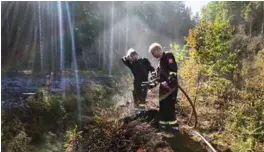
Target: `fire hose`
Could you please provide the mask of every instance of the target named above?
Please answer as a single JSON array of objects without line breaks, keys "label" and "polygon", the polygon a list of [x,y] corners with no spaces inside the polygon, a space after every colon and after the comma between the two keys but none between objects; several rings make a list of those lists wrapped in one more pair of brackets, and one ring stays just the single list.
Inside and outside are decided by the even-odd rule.
[{"label": "fire hose", "polygon": [[[217,152],[211,144],[197,131],[193,129],[196,128],[197,124],[197,115],[196,111],[195,106],[191,99],[184,89],[179,85],[178,86],[178,87],[180,90],[184,95],[187,99],[192,108],[191,115],[190,113],[189,119],[187,123],[188,129],[191,129],[191,133],[200,137],[207,145],[213,152]],[[150,89],[151,89],[157,86],[160,82],[158,77],[153,78],[152,76],[152,79],[150,81],[144,82],[142,83],[142,87],[146,87]],[[190,125],[191,119],[193,115],[194,117],[194,124],[192,125]],[[157,105],[154,103],[153,103],[153,104]]]},{"label": "fire hose", "polygon": [[[178,87],[180,90],[184,95],[187,99],[192,108],[191,115],[190,113],[189,119],[187,123],[187,125],[191,128],[195,128],[197,125],[197,115],[195,107],[190,97],[189,96],[179,84]],[[158,78],[153,78],[152,80],[145,82],[142,83],[142,87],[148,88],[151,89],[155,87],[159,84],[159,78],[157,77]],[[195,124],[191,125],[190,126],[191,120],[194,115],[194,123]]]}]

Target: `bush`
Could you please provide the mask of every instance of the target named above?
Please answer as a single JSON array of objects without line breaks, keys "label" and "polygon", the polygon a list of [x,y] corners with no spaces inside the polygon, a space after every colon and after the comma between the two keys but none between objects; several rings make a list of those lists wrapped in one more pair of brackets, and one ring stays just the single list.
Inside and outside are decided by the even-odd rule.
[{"label": "bush", "polygon": [[28,116],[28,120],[25,122],[26,126],[26,130],[29,136],[33,138],[34,141],[41,141],[43,138],[43,133],[45,133],[49,131],[63,131],[63,125],[66,114],[65,111],[61,96],[49,94],[46,89],[40,89],[35,96],[32,96],[28,98],[28,110],[27,108]]},{"label": "bush", "polygon": [[74,129],[69,131],[66,131],[66,144],[64,146],[66,150],[66,152],[78,151],[78,148],[81,146],[79,145],[81,140],[82,140],[82,136],[81,135],[82,131],[78,131],[77,133],[77,124]]},{"label": "bush", "polygon": [[27,152],[31,151],[32,147],[32,146],[29,145],[32,139],[29,137],[27,135],[24,131],[20,131],[11,141],[10,140],[7,146],[7,150],[5,151],[10,152]]}]

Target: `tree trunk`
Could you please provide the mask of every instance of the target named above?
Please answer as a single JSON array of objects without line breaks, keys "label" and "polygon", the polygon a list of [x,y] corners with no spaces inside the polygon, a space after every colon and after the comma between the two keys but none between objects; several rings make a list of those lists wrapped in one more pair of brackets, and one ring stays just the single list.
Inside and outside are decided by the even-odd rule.
[{"label": "tree trunk", "polygon": [[98,54],[98,61],[99,65],[98,63],[99,67],[101,67],[101,49],[100,45],[101,47],[101,42],[100,37],[101,37],[99,34],[98,43],[98,47],[97,48],[99,53]]},{"label": "tree trunk", "polygon": [[262,2],[262,23],[261,34],[263,37],[264,33],[264,2]]},{"label": "tree trunk", "polygon": [[128,3],[126,0],[126,32],[125,45],[125,52],[128,48]]},{"label": "tree trunk", "polygon": [[114,2],[112,2],[111,7],[111,13],[110,28],[110,43],[109,52],[110,50],[109,57],[109,63],[108,70],[110,76],[112,73],[113,63],[113,59],[114,43],[114,16],[115,12],[114,8],[115,10],[114,6],[115,8]]},{"label": "tree trunk", "polygon": [[250,30],[249,28],[250,38],[252,35],[252,18],[250,16],[250,28],[249,26]]},{"label": "tree trunk", "polygon": [[[50,46],[51,44],[50,48],[51,46],[51,53],[50,51],[51,55],[51,63],[49,62],[51,65],[51,70],[53,73],[54,69],[54,60],[55,62],[54,57],[54,49],[55,51],[54,46],[54,42],[55,42],[53,34],[53,29],[55,28],[54,25],[55,25],[53,17],[51,15],[50,20],[51,18],[51,22],[50,29],[51,27],[50,31],[50,35],[51,41]],[[50,10],[52,10],[52,1],[50,4]]]},{"label": "tree trunk", "polygon": [[[118,48],[117,52],[120,53],[121,51],[121,41],[120,43],[121,35],[121,28],[122,28],[120,24],[121,23],[118,23]],[[120,19],[120,18],[118,15],[118,22]]]},{"label": "tree trunk", "polygon": [[103,30],[104,28],[103,33],[103,69],[105,69],[106,65],[106,35],[107,37],[106,32],[106,10],[104,13],[104,17]]},{"label": "tree trunk", "polygon": [[[36,43],[34,47],[35,48],[34,51],[35,49],[34,53],[33,68],[33,72],[35,73],[40,72],[40,67],[39,62],[40,64],[39,60],[40,60],[39,54],[40,55],[39,47],[36,47],[39,45]],[[34,38],[35,42],[37,42],[39,41],[38,30],[40,30],[36,27],[38,24],[38,12],[36,4],[33,6],[35,6],[34,9],[36,9],[35,15],[34,18],[35,16],[34,20],[35,19],[34,34]]]}]

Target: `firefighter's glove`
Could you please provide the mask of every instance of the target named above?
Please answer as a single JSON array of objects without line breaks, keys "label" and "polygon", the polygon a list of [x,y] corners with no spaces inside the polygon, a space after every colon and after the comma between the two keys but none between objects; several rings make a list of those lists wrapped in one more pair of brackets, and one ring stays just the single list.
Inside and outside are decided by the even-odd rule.
[{"label": "firefighter's glove", "polygon": [[157,78],[157,73],[156,72],[152,72],[151,75],[150,80],[153,80]]},{"label": "firefighter's glove", "polygon": [[173,72],[170,72],[167,82],[169,87],[172,88],[176,87],[177,85],[177,74]]}]

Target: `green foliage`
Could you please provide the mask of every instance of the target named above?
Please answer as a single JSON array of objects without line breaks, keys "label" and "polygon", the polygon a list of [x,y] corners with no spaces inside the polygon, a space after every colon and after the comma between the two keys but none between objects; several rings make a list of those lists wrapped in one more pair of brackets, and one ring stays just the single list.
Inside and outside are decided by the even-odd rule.
[{"label": "green foliage", "polygon": [[215,21],[208,22],[202,18],[202,22],[196,26],[196,28],[191,30],[188,37],[186,38],[188,46],[194,50],[194,56],[199,62],[205,66],[204,71],[207,76],[218,76],[227,78],[232,80],[232,74],[237,67],[237,56],[240,50],[232,50],[229,48],[233,32],[233,28],[229,20],[222,21],[217,19],[213,20]]},{"label": "green foliage", "polygon": [[249,21],[254,19],[254,17],[255,19],[258,14],[259,16],[258,12],[259,14],[258,10],[259,11],[258,9],[261,9],[262,6],[261,6],[263,2],[259,1],[257,2],[248,2],[244,4],[244,7],[241,13],[242,13],[242,15],[246,21]]},{"label": "green foliage", "polygon": [[246,62],[243,63],[242,76],[245,82],[245,90],[238,92],[237,99],[232,105],[229,111],[230,114],[228,119],[230,123],[227,123],[227,131],[232,133],[234,136],[234,144],[232,144],[232,149],[237,152],[238,150],[243,151],[248,149],[255,150],[260,150],[257,144],[263,142],[264,136],[264,108],[263,103],[264,97],[264,93],[263,65],[264,61],[263,50],[260,50],[253,61],[251,61],[251,65],[247,66],[248,63]]},{"label": "green foliage", "polygon": [[[20,149],[27,149],[28,147],[28,142],[30,141],[25,132],[24,131],[24,126],[22,122],[20,121],[18,117],[16,117],[12,119],[12,116],[11,116],[9,111],[2,110],[1,125],[1,139],[2,147],[1,147],[3,151],[8,149],[14,147],[19,150]],[[20,142],[21,143],[21,147],[19,149],[19,145],[16,144],[16,142]],[[11,146],[10,144],[11,142]],[[10,121],[11,120],[13,121]]]},{"label": "green foliage", "polygon": [[48,91],[46,89],[42,88],[43,89],[39,89],[39,90],[35,96],[31,96],[28,100],[28,105],[29,107],[28,111],[31,118],[36,125],[40,125],[43,128],[42,123],[46,124],[50,124],[50,126],[46,126],[47,128],[45,129],[55,129],[62,124],[64,119],[65,119],[65,110],[62,101],[62,97],[57,95],[50,95]]},{"label": "green foliage", "polygon": [[[231,134],[233,143],[232,141],[231,147],[233,151],[238,151],[257,150],[256,146],[259,142],[263,142],[264,134],[264,111],[264,107],[262,102],[264,98],[263,94],[260,96],[256,94],[248,92],[241,92],[240,95],[240,100],[244,101],[242,102],[238,102],[238,101],[230,103],[231,104],[230,108],[228,112],[229,117],[227,119],[226,129],[225,133],[227,134]],[[257,95],[258,97],[255,96]]]},{"label": "green foliage", "polygon": [[[60,141],[60,137],[63,133],[66,128],[70,128],[74,126],[79,121],[79,117],[77,107],[77,98],[76,93],[72,90],[66,93],[67,97],[64,101],[62,94],[50,94],[46,88],[40,88],[34,96],[30,96],[26,101],[27,109],[21,109],[14,111],[14,109],[2,109],[2,150],[10,149],[13,151],[37,151],[37,149],[44,152],[49,151],[62,151],[63,147],[63,141]],[[85,117],[82,117],[82,119],[86,118],[88,113],[88,117],[92,117],[92,114],[87,112],[93,112],[97,110],[97,108],[102,110],[102,107],[108,107],[113,104],[108,101],[111,99],[111,94],[113,93],[113,89],[106,85],[90,85],[81,89],[85,91],[90,94],[82,94],[84,95],[79,102],[82,102],[83,106],[81,107],[82,113]],[[73,142],[69,142],[73,140],[73,136],[81,134],[79,132],[75,132],[76,128],[71,131],[66,133],[67,143],[68,143],[67,148],[72,146]],[[90,102],[94,103],[94,107],[86,106]],[[15,148],[13,149],[10,148],[10,145]],[[89,102],[86,101],[89,99]]]},{"label": "green foliage", "polygon": [[[263,21],[263,14],[260,10],[261,6],[263,7],[264,2],[210,2],[202,13],[202,20],[195,28],[189,31],[189,36],[186,38],[187,44],[190,48],[189,52],[190,58],[184,62],[183,66],[179,69],[185,87],[189,89],[192,97],[198,99],[198,115],[207,120],[214,125],[208,125],[208,122],[201,122],[201,129],[207,128],[215,136],[215,143],[228,147],[233,151],[263,151],[264,127],[263,107],[264,95],[264,87],[263,74],[264,66],[263,46],[261,37],[257,37],[251,38],[251,32],[257,31],[260,33],[260,21]],[[243,27],[252,26],[250,30],[244,29],[246,33],[238,29],[241,23]],[[201,79],[201,83],[197,86],[197,80],[200,74]],[[217,132],[212,132],[212,126],[216,126]],[[198,68],[193,72],[193,67]],[[189,73],[185,71],[192,71]]]},{"label": "green foliage", "polygon": [[200,93],[207,97],[206,99],[210,102],[212,103],[217,102],[225,102],[226,99],[223,99],[228,96],[228,93],[232,87],[232,82],[224,78],[212,77],[207,81],[202,83],[200,87]]},{"label": "green foliage", "polygon": [[201,28],[207,28],[206,32],[200,37],[203,37],[203,42],[199,42],[203,44],[204,45],[201,45],[197,51],[197,57],[199,62],[206,65],[209,65],[207,71],[209,75],[213,75],[217,73],[220,76],[224,74],[232,73],[236,67],[236,61],[237,63],[236,57],[237,51],[233,50],[229,50],[229,45],[232,35],[232,27],[231,27],[229,22],[228,21],[222,22],[216,21],[212,23],[203,27],[205,25],[201,24]]},{"label": "green foliage", "polygon": [[221,21],[230,20],[231,24],[236,26],[237,31],[243,31],[248,35],[252,36],[253,35],[258,35],[263,31],[262,27],[263,23],[263,14],[264,16],[263,9],[264,3],[259,1],[258,2],[234,1],[233,2],[229,1],[224,1],[220,2],[209,2],[208,4],[202,12],[202,18],[208,21],[212,22],[216,20]]},{"label": "green foliage", "polygon": [[[111,104],[112,103],[108,102],[114,90],[110,87],[106,86],[108,85],[92,84],[94,85],[90,85],[83,88],[81,92],[82,92],[85,103],[85,106],[89,106],[86,108],[90,107],[91,109],[95,109],[98,104],[107,105],[107,103]],[[100,103],[98,102],[99,100],[100,102]]]},{"label": "green foliage", "polygon": [[27,152],[31,151],[31,148],[30,143],[32,139],[29,137],[27,135],[24,131],[20,131],[8,144],[7,148],[7,152]]},{"label": "green foliage", "polygon": [[82,141],[82,135],[81,137],[82,131],[78,131],[77,133],[77,124],[74,129],[69,131],[66,131],[66,144],[64,146],[66,150],[66,152],[68,152],[77,151],[78,149],[79,143],[81,139]]},{"label": "green foliage", "polygon": [[34,147],[33,151],[35,152],[39,151],[37,152],[59,152],[64,151],[63,142],[63,140],[55,134],[50,131],[44,134],[45,141],[42,146],[41,144],[39,147],[39,145]]},{"label": "green foliage", "polygon": [[213,21],[217,19],[215,18],[219,18],[221,15],[219,14],[223,13],[220,11],[224,9],[221,7],[220,6],[222,2],[209,2],[206,7],[203,11],[202,15],[204,15],[201,17],[209,21]]},{"label": "green foliage", "polygon": [[170,44],[171,51],[173,54],[177,63],[180,64],[186,60],[187,58],[188,60],[188,51],[185,46],[181,49],[179,45],[177,44]]},{"label": "green foliage", "polygon": [[241,71],[242,78],[243,76],[244,78],[244,84],[247,89],[252,89],[255,91],[262,90],[264,87],[263,77],[264,75],[263,71],[264,69],[264,49],[263,49],[259,51],[258,54],[255,55],[252,62],[250,62],[247,60],[243,60],[242,65],[244,67]]},{"label": "green foliage", "polygon": [[[31,146],[31,141],[34,143],[42,143],[45,139],[44,134],[50,131],[57,132],[63,131],[62,127],[64,122],[65,116],[66,116],[65,111],[60,101],[62,99],[56,95],[50,95],[46,89],[42,88],[37,91],[36,95],[30,97],[24,102],[28,105],[26,109],[4,109],[2,113],[3,117],[2,118],[2,132],[3,146],[9,150],[8,146],[11,144],[18,150],[16,143],[24,147],[25,146],[30,143]],[[26,151],[32,151],[30,150],[21,149],[21,151],[25,150]]]}]

